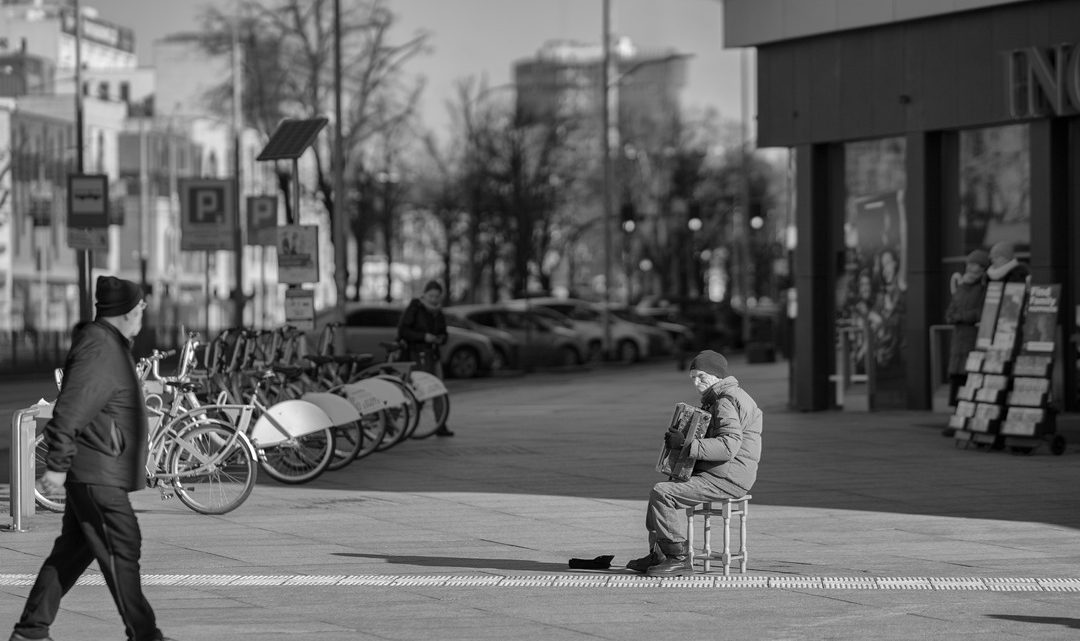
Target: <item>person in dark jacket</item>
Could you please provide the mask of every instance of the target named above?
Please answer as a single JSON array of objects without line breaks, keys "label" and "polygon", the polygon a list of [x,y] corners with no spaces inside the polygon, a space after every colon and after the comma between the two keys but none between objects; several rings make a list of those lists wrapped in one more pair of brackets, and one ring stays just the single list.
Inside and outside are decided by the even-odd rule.
[{"label": "person in dark jacket", "polygon": [[141,532],[127,493],[146,487],[147,421],[143,395],[131,350],[131,342],[141,329],[145,303],[140,285],[110,276],[99,276],[96,283],[96,320],[77,324],[65,362],[63,383],[44,433],[48,451],[45,471],[38,483],[38,490],[49,496],[67,491],[61,532],[38,574],[10,640],[47,639],[62,598],[96,558],[121,616],[129,641],[159,641],[164,638],[156,623],[155,613],[142,592],[140,572]]},{"label": "person in dark jacket", "polygon": [[[445,316],[441,308],[444,292],[442,285],[436,281],[432,280],[426,283],[421,296],[412,300],[403,312],[398,324],[398,339],[403,345],[403,359],[415,361],[417,369],[431,373],[441,377],[442,372],[440,347],[448,341],[448,332]],[[434,433],[439,436],[454,436],[453,432],[443,424]]]},{"label": "person in dark jacket", "polygon": [[1014,245],[1007,241],[1000,241],[992,246],[989,252],[989,266],[986,271],[989,281],[1012,282],[1027,282],[1030,276],[1030,270],[1028,266],[1019,262],[1015,255]]},{"label": "person in dark jacket", "polygon": [[[690,378],[701,395],[702,407],[713,416],[704,437],[693,441],[688,455],[696,461],[691,478],[685,482],[665,481],[654,485],[649,498],[646,517],[650,551],[647,556],[627,562],[627,568],[654,576],[683,576],[695,573],[690,561],[687,538],[685,509],[702,503],[727,498],[738,498],[747,494],[756,480],[762,445],[763,414],[755,401],[740,387],[737,379],[729,373],[727,359],[711,349],[699,353],[690,364]],[[682,448],[684,444],[682,432],[672,429],[665,434],[665,446],[674,449]]]},{"label": "person in dark jacket", "polygon": [[[989,265],[989,258],[986,251],[978,249],[971,252],[966,258],[964,272],[954,274],[951,284],[952,296],[945,312],[945,321],[953,325],[948,366],[950,388],[949,395],[949,404],[955,407],[958,389],[965,383],[967,373],[965,367],[968,355],[975,347],[977,332],[977,324],[980,320],[986,289],[986,269]],[[951,435],[947,428],[946,434]]]}]

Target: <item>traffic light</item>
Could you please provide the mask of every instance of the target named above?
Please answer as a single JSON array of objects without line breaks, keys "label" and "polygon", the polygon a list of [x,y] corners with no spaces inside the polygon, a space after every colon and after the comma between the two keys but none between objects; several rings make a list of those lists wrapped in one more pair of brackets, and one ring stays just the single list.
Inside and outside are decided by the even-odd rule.
[{"label": "traffic light", "polygon": [[628,202],[624,202],[620,209],[621,222],[623,230],[627,233],[632,233],[636,227],[636,211],[632,203]]}]

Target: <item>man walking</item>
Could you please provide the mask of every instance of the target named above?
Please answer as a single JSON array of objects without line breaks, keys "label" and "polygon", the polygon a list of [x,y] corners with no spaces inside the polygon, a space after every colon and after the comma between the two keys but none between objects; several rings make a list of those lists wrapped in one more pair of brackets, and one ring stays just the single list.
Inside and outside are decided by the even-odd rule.
[{"label": "man walking", "polygon": [[47,495],[67,490],[61,532],[38,574],[10,641],[50,639],[49,630],[59,610],[61,598],[72,588],[91,562],[96,559],[124,624],[128,641],[163,641],[153,610],[142,593],[140,572],[141,532],[127,493],[145,487],[145,465],[147,454],[147,423],[143,396],[131,350],[131,342],[141,329],[145,303],[140,285],[110,276],[99,276],[96,285],[96,319],[75,326],[71,347],[65,361],[62,387],[44,432],[48,450],[46,471],[38,482],[40,491]]}]

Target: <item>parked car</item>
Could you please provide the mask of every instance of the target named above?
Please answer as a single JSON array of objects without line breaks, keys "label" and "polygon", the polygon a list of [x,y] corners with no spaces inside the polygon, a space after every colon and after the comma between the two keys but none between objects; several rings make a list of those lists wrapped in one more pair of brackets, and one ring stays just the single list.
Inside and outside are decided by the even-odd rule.
[{"label": "parked car", "polygon": [[[369,353],[379,359],[385,358],[386,350],[380,344],[396,340],[398,323],[405,308],[403,304],[385,303],[351,303],[346,305],[344,323],[337,330],[343,340],[346,351],[350,353]],[[448,324],[448,342],[441,348],[441,360],[445,376],[456,378],[470,378],[491,372],[495,356],[492,340],[482,334]],[[334,315],[334,310],[327,310],[316,315],[316,331],[320,331]]]},{"label": "parked car", "polygon": [[[603,313],[598,305],[578,299],[547,297],[515,299],[507,304],[520,308],[524,307],[545,308],[562,314],[572,322],[575,328],[585,336],[590,349],[590,353],[595,356],[601,354],[604,337]],[[649,355],[649,342],[647,336],[638,328],[612,315],[608,315],[611,338],[617,360],[629,363],[638,361]]]},{"label": "parked car", "polygon": [[632,308],[619,304],[614,304],[609,307],[610,312],[620,319],[633,324],[640,328],[649,338],[650,356],[673,356],[677,346],[681,349],[684,345],[689,345],[693,338],[692,332],[688,327],[674,323],[663,321],[639,314]]},{"label": "parked car", "polygon": [[582,335],[557,321],[546,317],[531,309],[518,309],[496,304],[456,305],[445,310],[448,315],[460,316],[487,329],[511,335],[518,345],[516,367],[581,365],[587,361],[589,354],[588,343]]},{"label": "parked car", "polygon": [[444,309],[448,326],[452,326],[482,334],[491,340],[495,355],[492,365],[493,372],[516,368],[519,359],[520,345],[516,338],[509,333],[501,330],[484,326]]}]

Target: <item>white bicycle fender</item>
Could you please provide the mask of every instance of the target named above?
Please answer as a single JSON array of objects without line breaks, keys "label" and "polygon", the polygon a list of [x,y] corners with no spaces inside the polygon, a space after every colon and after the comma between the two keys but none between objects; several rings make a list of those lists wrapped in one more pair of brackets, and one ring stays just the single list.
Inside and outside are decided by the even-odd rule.
[{"label": "white bicycle fender", "polygon": [[379,398],[361,382],[344,385],[342,391],[347,401],[357,409],[361,415],[375,414],[387,407],[387,402]]},{"label": "white bicycle fender", "polygon": [[349,401],[342,397],[331,393],[313,393],[305,393],[300,399],[313,403],[325,412],[336,426],[346,425],[361,420],[361,413]]},{"label": "white bicycle fender", "polygon": [[267,409],[264,415],[260,416],[251,430],[250,437],[258,449],[276,445],[289,439],[334,427],[334,423],[326,413],[316,405],[303,400],[291,399],[276,404]]},{"label": "white bicycle fender", "polygon": [[418,401],[422,401],[442,395],[447,394],[447,388],[440,378],[428,372],[420,371],[414,371],[410,373],[410,386]]},{"label": "white bicycle fender", "polygon": [[[383,407],[390,406],[396,407],[406,405],[407,400],[403,392],[395,384],[377,377],[364,379],[345,386],[347,396],[351,396],[350,390],[362,390],[372,395],[382,403]],[[357,407],[365,414],[365,409]]]}]

